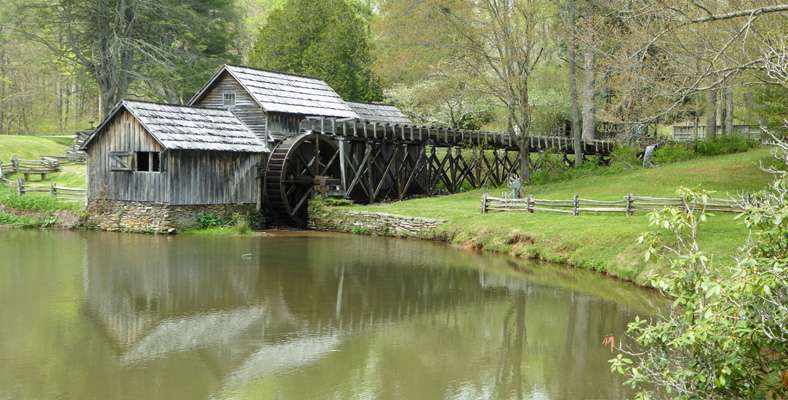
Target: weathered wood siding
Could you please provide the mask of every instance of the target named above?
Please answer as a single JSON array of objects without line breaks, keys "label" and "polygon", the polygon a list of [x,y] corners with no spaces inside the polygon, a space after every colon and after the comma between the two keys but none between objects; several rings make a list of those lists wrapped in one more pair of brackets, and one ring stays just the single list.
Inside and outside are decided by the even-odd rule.
[{"label": "weathered wood siding", "polygon": [[231,108],[241,121],[243,121],[256,136],[265,143],[269,143],[266,134],[266,116],[264,111],[244,89],[229,73],[225,72],[203,96],[193,105],[202,107],[219,108],[224,108],[224,93],[235,93],[235,107]]},{"label": "weathered wood siding", "polygon": [[[161,147],[136,119],[127,110],[122,110],[103,129],[93,140],[87,150],[87,196],[92,199],[103,198],[118,200],[168,202],[166,172],[112,171],[110,157],[111,152],[129,152],[133,154],[127,159],[133,168],[134,157],[133,153],[138,151],[151,152],[163,151]],[[165,154],[165,163],[167,158]]]},{"label": "weathered wood siding", "polygon": [[304,116],[297,114],[292,114],[269,112],[267,116],[267,124],[269,136],[275,140],[281,140],[299,133],[300,131],[300,123],[304,118]]},{"label": "weathered wood siding", "polygon": [[168,151],[167,160],[167,172],[169,180],[169,204],[176,205],[220,204],[256,203],[260,194],[260,184],[257,178],[256,166],[264,160],[265,155],[260,153],[248,153],[205,151],[178,151]]}]

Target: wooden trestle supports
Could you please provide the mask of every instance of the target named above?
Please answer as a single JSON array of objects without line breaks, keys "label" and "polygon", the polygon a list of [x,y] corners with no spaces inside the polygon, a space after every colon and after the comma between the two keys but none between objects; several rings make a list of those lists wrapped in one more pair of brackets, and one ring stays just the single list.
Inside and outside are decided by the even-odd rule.
[{"label": "wooden trestle supports", "polygon": [[[397,124],[385,124],[353,119],[317,118],[311,117],[304,120],[301,125],[302,129],[333,138],[338,146],[341,174],[339,178],[346,197],[356,201],[373,202],[389,199],[401,199],[413,195],[432,195],[444,190],[448,193],[457,193],[463,188],[497,187],[503,185],[509,175],[519,173],[518,145],[508,134]],[[566,155],[574,153],[571,139],[562,137],[529,136],[528,141],[531,152],[538,153],[553,148]],[[609,141],[585,141],[583,145],[584,155],[608,156],[616,144]],[[538,160],[531,165],[535,170],[540,164]]]}]

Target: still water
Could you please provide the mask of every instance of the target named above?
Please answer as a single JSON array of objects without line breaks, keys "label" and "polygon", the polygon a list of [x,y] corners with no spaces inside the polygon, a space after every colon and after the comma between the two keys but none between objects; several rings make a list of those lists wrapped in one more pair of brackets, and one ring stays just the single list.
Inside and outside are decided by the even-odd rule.
[{"label": "still water", "polygon": [[437,243],[366,237],[284,232],[262,237],[153,236],[118,233],[0,230],[0,399],[613,399],[633,397],[609,371],[610,348],[600,345],[608,333],[619,338],[635,315],[650,316],[660,302],[657,295],[593,274],[561,267],[513,260],[506,256],[474,253]]}]

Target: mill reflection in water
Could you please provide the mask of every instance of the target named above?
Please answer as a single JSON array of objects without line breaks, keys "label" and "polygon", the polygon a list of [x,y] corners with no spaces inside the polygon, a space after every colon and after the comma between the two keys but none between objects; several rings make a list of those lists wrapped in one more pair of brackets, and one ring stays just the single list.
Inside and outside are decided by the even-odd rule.
[{"label": "mill reflection in water", "polygon": [[[83,265],[62,267],[82,275],[81,323],[58,326],[62,321],[43,321],[55,330],[70,329],[89,338],[84,352],[58,351],[55,345],[73,349],[77,344],[65,339],[52,339],[52,356],[80,371],[79,381],[52,388],[69,398],[406,398],[410,399],[463,398],[623,398],[632,396],[608,370],[609,350],[600,345],[606,333],[621,334],[635,315],[649,315],[659,301],[653,294],[592,274],[544,264],[529,264],[504,257],[472,253],[433,243],[377,238],[281,232],[272,237],[173,237],[82,232],[79,242],[83,247]],[[0,384],[0,397],[37,393],[34,389],[10,389]],[[42,239],[58,241],[57,233]],[[1,342],[14,340],[0,335]]]}]

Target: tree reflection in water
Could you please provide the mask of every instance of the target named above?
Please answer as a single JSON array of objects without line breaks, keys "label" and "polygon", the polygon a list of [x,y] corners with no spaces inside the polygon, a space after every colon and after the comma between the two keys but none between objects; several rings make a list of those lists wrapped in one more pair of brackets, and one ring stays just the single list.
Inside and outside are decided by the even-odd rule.
[{"label": "tree reflection in water", "polygon": [[[60,268],[82,286],[74,291],[81,310],[71,316],[19,324],[0,319],[8,334],[0,335],[0,348],[11,348],[24,331],[43,332],[33,339],[44,351],[24,364],[39,385],[16,373],[0,374],[0,397],[54,397],[63,392],[79,398],[510,398],[624,398],[629,394],[607,370],[610,353],[597,344],[609,332],[622,332],[635,315],[647,315],[656,301],[650,294],[588,273],[572,272],[563,267],[518,263],[514,272],[509,258],[472,253],[432,243],[351,236],[292,234],[263,238],[171,237],[82,232],[78,245],[58,246],[59,234],[23,233],[20,240],[53,241],[46,251],[69,253]],[[52,285],[27,253],[9,261],[31,265],[19,285],[7,287],[6,298]],[[0,371],[11,371],[22,356],[0,354]],[[56,379],[53,365],[70,365],[69,380]],[[57,297],[40,291],[41,301],[60,307]],[[601,291],[607,299],[588,294]]]}]

